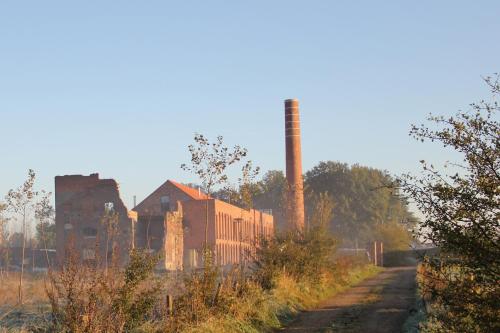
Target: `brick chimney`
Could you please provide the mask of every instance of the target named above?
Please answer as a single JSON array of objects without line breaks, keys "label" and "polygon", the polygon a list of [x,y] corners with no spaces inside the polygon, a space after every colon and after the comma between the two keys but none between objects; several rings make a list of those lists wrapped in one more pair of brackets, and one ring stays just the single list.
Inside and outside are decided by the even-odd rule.
[{"label": "brick chimney", "polygon": [[287,228],[290,230],[297,230],[302,231],[304,228],[304,205],[303,184],[302,167],[301,144],[300,124],[299,113],[299,103],[297,99],[287,99],[285,102],[285,126],[286,148],[286,176],[288,188],[287,199]]}]

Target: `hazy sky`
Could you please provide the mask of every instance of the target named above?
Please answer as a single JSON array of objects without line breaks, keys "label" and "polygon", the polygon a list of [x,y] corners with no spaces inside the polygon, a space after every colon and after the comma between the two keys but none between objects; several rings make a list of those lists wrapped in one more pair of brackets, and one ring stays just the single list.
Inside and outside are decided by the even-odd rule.
[{"label": "hazy sky", "polygon": [[121,185],[122,198],[130,208],[135,193],[140,201],[165,180],[197,181],[179,168],[180,164],[189,160],[186,146],[191,143],[194,131],[213,137],[221,133],[229,144],[241,144],[249,149],[251,159],[264,170],[284,169],[284,99],[294,97],[301,102],[304,169],[308,170],[322,160],[335,160],[386,169],[394,174],[417,170],[419,159],[444,160],[451,156],[439,147],[416,143],[407,135],[410,123],[422,123],[429,112],[448,115],[490,95],[480,77],[500,71],[500,1],[177,1],[0,1],[0,197],[23,182],[30,167],[37,171],[40,186],[52,192],[55,175],[100,173],[102,178],[115,178]]}]

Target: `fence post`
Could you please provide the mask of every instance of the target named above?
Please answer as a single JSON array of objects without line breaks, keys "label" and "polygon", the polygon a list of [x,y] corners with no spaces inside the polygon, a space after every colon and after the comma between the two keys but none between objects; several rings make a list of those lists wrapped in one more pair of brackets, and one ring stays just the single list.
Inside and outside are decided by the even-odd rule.
[{"label": "fence post", "polygon": [[169,316],[172,316],[173,312],[173,296],[171,295],[167,295],[166,298],[167,308]]}]

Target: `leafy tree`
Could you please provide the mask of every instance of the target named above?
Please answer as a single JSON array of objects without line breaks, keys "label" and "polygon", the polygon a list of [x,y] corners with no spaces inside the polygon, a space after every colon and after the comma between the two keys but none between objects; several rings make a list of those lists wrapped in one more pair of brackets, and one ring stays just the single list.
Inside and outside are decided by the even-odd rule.
[{"label": "leafy tree", "polygon": [[323,192],[316,196],[314,200],[315,203],[311,213],[310,214],[310,224],[311,228],[320,227],[323,229],[329,229],[329,225],[333,218],[333,212],[335,205],[332,197],[327,192]]},{"label": "leafy tree", "polygon": [[282,171],[272,170],[266,173],[258,184],[258,191],[256,191],[255,203],[257,207],[264,209],[272,209],[278,211],[283,211],[286,207],[285,200],[287,184],[285,176]]},{"label": "leafy tree", "polygon": [[55,249],[56,245],[56,227],[55,223],[48,222],[47,220],[43,222],[39,222],[36,226],[36,240],[39,247],[43,247],[45,249]]},{"label": "leafy tree", "polygon": [[38,192],[34,190],[35,177],[35,173],[31,168],[28,172],[28,177],[22,186],[15,190],[11,189],[6,196],[6,200],[9,210],[22,220],[22,245],[21,270],[18,291],[18,300],[21,305],[23,301],[23,296],[22,287],[24,271],[25,250],[26,246],[26,237],[27,225],[31,216],[31,212],[35,207],[35,199],[38,195]]},{"label": "leafy tree", "polygon": [[389,224],[382,224],[377,226],[374,233],[376,239],[383,240],[383,244],[385,251],[401,251],[408,250],[409,246],[412,241],[411,235],[405,225],[403,224],[387,223]]},{"label": "leafy tree", "polygon": [[285,272],[297,281],[306,280],[315,283],[319,283],[323,276],[324,272],[334,267],[333,256],[337,242],[328,228],[328,224],[332,216],[333,202],[326,192],[315,197],[315,214],[309,226],[302,235],[294,232],[282,233],[275,234],[272,238],[263,240],[262,245],[257,249],[256,272],[256,278],[264,289],[270,289],[274,287],[276,277],[281,273]]},{"label": "leafy tree", "polygon": [[[378,226],[385,224],[400,224],[409,220],[413,221],[413,216],[408,209],[406,202],[395,193],[390,187],[394,180],[387,172],[358,165],[349,166],[345,164],[330,161],[320,163],[306,174],[305,180],[306,184],[306,192],[329,192],[336,205],[334,210],[335,216],[331,225],[333,232],[348,243],[357,240],[364,242],[373,240],[377,235],[375,231]],[[311,203],[306,201],[306,205],[311,207]]]},{"label": "leafy tree", "polygon": [[[440,247],[442,253],[439,260],[429,260],[427,268],[432,274],[432,284],[427,285],[438,303],[445,307],[439,319],[445,331],[462,332],[498,332],[500,328],[500,287],[499,283],[500,271],[500,244],[499,240],[500,226],[500,128],[498,120],[499,106],[497,102],[489,103],[483,101],[477,104],[472,104],[471,112],[461,112],[450,118],[431,116],[427,119],[435,125],[433,130],[424,125],[412,127],[410,134],[418,140],[437,142],[459,154],[462,158],[462,162],[447,165],[455,171],[445,172],[422,160],[423,171],[421,176],[404,175],[401,181],[405,193],[411,197],[425,215],[425,219],[419,228],[419,236]],[[500,97],[500,87],[497,79],[486,78],[487,83],[496,98]]]},{"label": "leafy tree", "polygon": [[238,182],[236,186],[228,183],[225,187],[214,193],[216,197],[247,210],[253,208],[255,195],[256,196],[260,194],[259,184],[255,180],[260,171],[259,167],[254,168],[252,161],[248,161],[242,166],[241,175],[238,179]]},{"label": "leafy tree", "polygon": [[36,230],[36,239],[39,247],[43,247],[45,249],[55,249],[56,245],[56,228],[54,220],[55,212],[50,202],[51,193],[42,192],[42,196],[40,200],[36,203],[35,210],[35,217],[37,221]]},{"label": "leafy tree", "polygon": [[[367,167],[356,165],[351,166],[338,162],[328,161],[321,162],[305,174],[305,191],[306,217],[309,222],[313,219],[318,194],[327,193],[334,203],[333,214],[328,225],[331,231],[348,246],[353,245],[358,241],[362,246],[365,242],[377,239],[386,242],[389,246],[385,248],[390,251],[394,243],[392,236],[401,236],[408,248],[410,242],[409,238],[410,234],[408,230],[415,224],[416,220],[410,211],[407,202],[392,186],[395,180],[387,172]],[[267,173],[259,183],[259,190],[255,200],[256,206],[260,208],[270,208],[279,213],[285,206],[285,199],[286,180],[282,172],[272,171]],[[402,242],[398,242],[397,250],[401,248]],[[278,223],[280,219],[280,214],[275,214],[278,218]]]},{"label": "leafy tree", "polygon": [[[19,280],[18,300],[22,305],[23,299],[23,289],[22,289],[24,270],[25,253],[27,241],[33,245],[33,239],[28,239],[27,232],[31,230],[29,225],[33,219],[46,222],[50,217],[51,208],[49,199],[51,194],[44,191],[36,191],[34,187],[36,176],[33,170],[29,169],[27,178],[23,184],[16,189],[10,189],[5,198],[8,210],[13,214],[13,219],[22,222],[21,233],[15,237],[11,237],[11,245],[19,241],[22,248],[21,265],[21,272]],[[20,237],[20,239],[15,239]]]},{"label": "leafy tree", "polygon": [[256,188],[255,179],[260,171],[260,167],[253,167],[252,161],[247,161],[242,168],[242,174],[238,180],[239,186],[239,198],[241,202],[241,207],[248,209],[252,209],[254,204],[253,200],[255,194],[258,189]]},{"label": "leafy tree", "polygon": [[116,238],[119,232],[118,226],[119,222],[119,213],[115,212],[111,207],[106,207],[105,211],[100,220],[100,224],[105,231],[104,258],[105,273],[107,274],[109,266],[115,262],[116,262],[118,254],[116,250]]},{"label": "leafy tree", "polygon": [[[228,177],[226,173],[227,169],[232,165],[238,162],[247,155],[247,150],[237,145],[231,150],[223,144],[223,136],[218,136],[215,142],[211,143],[203,134],[195,134],[194,139],[195,143],[188,146],[188,149],[191,155],[191,164],[181,164],[182,169],[193,173],[200,179],[202,186],[207,192],[207,196],[211,196],[216,187],[224,184],[228,181]],[[205,250],[208,250],[208,200],[206,206],[205,235]]]}]

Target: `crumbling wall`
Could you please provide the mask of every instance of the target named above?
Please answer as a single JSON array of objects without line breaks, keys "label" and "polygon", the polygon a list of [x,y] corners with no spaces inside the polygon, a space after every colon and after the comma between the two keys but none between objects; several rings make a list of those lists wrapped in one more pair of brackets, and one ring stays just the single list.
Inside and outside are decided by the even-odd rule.
[{"label": "crumbling wall", "polygon": [[182,270],[183,266],[183,246],[184,242],[183,225],[183,216],[180,201],[171,206],[172,210],[167,212],[163,215],[139,215],[135,231],[136,235],[136,247],[145,249],[151,253],[159,254],[161,259],[158,263],[157,268],[169,270]]},{"label": "crumbling wall", "polygon": [[56,234],[56,243],[59,264],[67,258],[67,250],[75,251],[81,260],[100,261],[103,265],[110,264],[113,250],[117,260],[122,263],[128,260],[129,251],[134,247],[134,226],[135,220],[134,215],[129,212],[120,197],[118,183],[113,179],[100,179],[97,173],[89,176],[75,175],[55,177]]},{"label": "crumbling wall", "polygon": [[178,203],[177,206],[177,211],[169,212],[165,214],[165,242],[164,246],[165,254],[165,268],[168,270],[183,270],[183,255],[184,243],[183,220],[182,204]]}]

